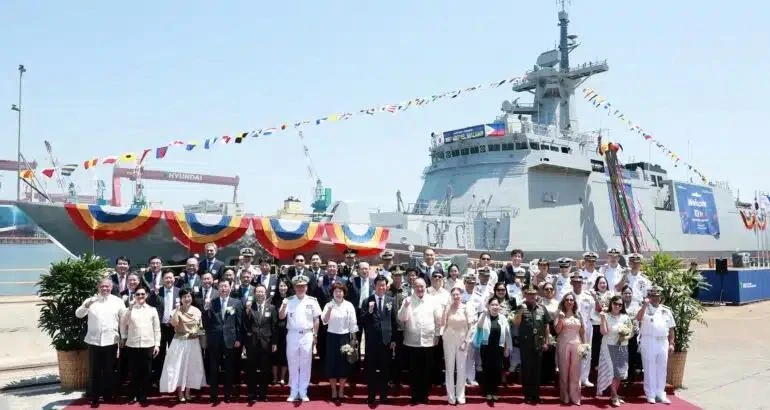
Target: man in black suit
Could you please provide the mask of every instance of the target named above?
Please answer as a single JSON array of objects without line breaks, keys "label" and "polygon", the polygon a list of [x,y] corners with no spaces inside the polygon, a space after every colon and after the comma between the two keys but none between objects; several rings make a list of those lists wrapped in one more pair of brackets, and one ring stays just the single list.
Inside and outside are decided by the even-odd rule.
[{"label": "man in black suit", "polygon": [[230,297],[230,284],[226,281],[220,281],[218,288],[218,297],[212,300],[210,308],[203,313],[203,319],[206,332],[209,367],[208,381],[210,386],[210,402],[216,405],[219,401],[218,395],[219,387],[219,372],[220,364],[223,368],[225,374],[224,391],[224,402],[229,402],[232,397],[235,376],[236,361],[241,357],[241,342],[243,338],[244,328],[242,319],[243,315],[243,306],[237,298]]},{"label": "man in black suit", "polygon": [[153,365],[153,380],[157,383],[160,379],[167,349],[173,338],[174,334],[174,329],[171,323],[171,318],[173,313],[178,307],[180,303],[179,296],[179,288],[174,286],[176,280],[173,271],[167,269],[163,274],[162,280],[163,286],[155,293],[150,293],[150,297],[147,303],[157,309],[159,320],[160,318],[161,338],[160,353],[154,358]]},{"label": "man in black suit", "polygon": [[277,312],[274,306],[267,301],[265,285],[256,285],[254,292],[255,298],[251,306],[246,306],[245,324],[248,365],[248,398],[250,406],[258,400],[267,401],[267,389],[271,379],[271,364],[270,355],[277,351]]},{"label": "man in black suit", "polygon": [[255,285],[261,285],[265,286],[267,298],[270,299],[274,296],[277,291],[278,281],[278,274],[271,274],[271,269],[270,260],[266,258],[261,258],[258,260],[259,266],[259,271],[252,281]]},{"label": "man in black suit", "polygon": [[387,403],[390,361],[396,346],[397,314],[398,306],[395,305],[395,299],[387,293],[387,278],[381,274],[374,279],[375,287],[375,293],[365,300],[361,307],[363,325],[366,336],[366,359],[365,363],[368,389],[368,404],[374,405],[375,395],[379,392],[381,405]]},{"label": "man in black suit", "polygon": [[149,304],[152,300],[152,294],[155,294],[163,284],[162,285],[163,267],[162,260],[157,256],[151,256],[148,260],[148,271],[144,275],[144,286],[150,291],[151,295],[147,302]]},{"label": "man in black suit", "polygon": [[118,296],[126,289],[127,285],[127,277],[129,272],[130,266],[130,261],[126,257],[120,256],[116,259],[115,266],[115,274],[112,274],[111,277],[113,283],[112,292],[113,295]]},{"label": "man in black suit", "polygon": [[176,286],[181,289],[184,288],[188,290],[191,294],[195,294],[200,290],[202,283],[201,275],[199,273],[199,266],[198,259],[194,257],[191,257],[187,259],[184,271],[180,275],[176,282]]},{"label": "man in black suit", "polygon": [[221,279],[221,275],[223,274],[225,266],[224,262],[216,259],[217,247],[216,243],[209,243],[205,245],[206,256],[199,264],[199,273],[201,276],[205,273],[211,273],[213,277],[217,281]]}]

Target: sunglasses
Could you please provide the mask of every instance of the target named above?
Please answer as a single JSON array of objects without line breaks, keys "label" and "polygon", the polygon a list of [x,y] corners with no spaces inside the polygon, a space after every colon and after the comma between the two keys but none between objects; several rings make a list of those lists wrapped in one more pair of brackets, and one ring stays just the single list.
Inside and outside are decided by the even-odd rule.
[{"label": "sunglasses", "polygon": [[623,306],[623,303],[614,303],[611,305],[621,307]]},{"label": "sunglasses", "polygon": [[295,259],[295,262],[304,262],[304,259]]},{"label": "sunglasses", "polygon": [[551,292],[555,289],[551,288],[545,288],[544,291],[547,292]]},{"label": "sunglasses", "polygon": [[481,258],[481,260],[490,260],[492,259],[488,257],[485,257]]},{"label": "sunglasses", "polygon": [[140,297],[146,296],[146,293],[135,293],[135,296]]}]

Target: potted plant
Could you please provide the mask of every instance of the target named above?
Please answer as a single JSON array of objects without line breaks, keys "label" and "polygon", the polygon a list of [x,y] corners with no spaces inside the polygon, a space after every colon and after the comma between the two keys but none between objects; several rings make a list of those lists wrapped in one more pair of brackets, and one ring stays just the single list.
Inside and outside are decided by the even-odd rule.
[{"label": "potted plant", "polygon": [[39,289],[38,294],[41,299],[41,308],[38,327],[52,337],[52,344],[57,352],[61,389],[70,390],[85,388],[88,378],[88,350],[84,339],[87,329],[87,321],[76,318],[75,311],[86,299],[94,295],[98,282],[103,278],[107,265],[105,260],[93,255],[87,254],[79,259],[68,259],[60,262],[52,263],[48,273],[42,274],[37,285]]},{"label": "potted plant", "polygon": [[710,286],[696,269],[685,269],[684,261],[665,253],[658,253],[643,265],[643,271],[652,283],[662,288],[661,297],[661,303],[671,309],[676,323],[674,352],[669,355],[667,377],[667,383],[679,388],[683,387],[683,379],[687,353],[691,345],[694,332],[691,326],[695,323],[706,325],[703,315],[705,308],[694,296],[698,290],[706,289]]}]

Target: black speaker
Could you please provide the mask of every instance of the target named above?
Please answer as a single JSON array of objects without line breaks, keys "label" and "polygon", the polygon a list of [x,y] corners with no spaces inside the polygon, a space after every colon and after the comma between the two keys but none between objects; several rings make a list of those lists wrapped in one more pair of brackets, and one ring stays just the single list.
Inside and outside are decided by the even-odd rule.
[{"label": "black speaker", "polygon": [[733,253],[732,255],[732,259],[733,267],[737,268],[741,268],[744,267],[744,262],[743,255],[740,253]]},{"label": "black speaker", "polygon": [[716,273],[721,274],[726,274],[728,270],[727,259],[723,258],[717,258],[716,260],[715,258],[715,263]]}]

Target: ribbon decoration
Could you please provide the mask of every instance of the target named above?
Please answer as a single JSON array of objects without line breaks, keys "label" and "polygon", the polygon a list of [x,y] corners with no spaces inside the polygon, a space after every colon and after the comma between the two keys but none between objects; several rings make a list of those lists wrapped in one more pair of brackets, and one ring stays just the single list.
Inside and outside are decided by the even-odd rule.
[{"label": "ribbon decoration", "polygon": [[681,162],[690,170],[699,176],[704,184],[709,184],[708,180],[702,172],[691,164],[681,158],[678,154],[671,150],[650,134],[645,131],[640,125],[630,119],[622,112],[611,104],[607,99],[591,88],[585,87],[582,91],[585,99],[592,103],[595,108],[607,110],[607,116],[613,116],[623,124],[629,127],[629,130],[637,133],[650,143],[655,145],[662,152],[673,161],[675,168]]},{"label": "ribbon decoration", "polygon": [[120,208],[108,206],[77,204],[65,204],[65,209],[74,225],[94,239],[101,240],[130,240],[146,234],[159,222],[162,216],[162,211],[138,208]]},{"label": "ribbon decoration", "polygon": [[[186,151],[205,149],[212,149],[218,144],[242,143],[250,139],[274,134],[288,130],[292,127],[296,129],[310,125],[320,125],[326,123],[344,121],[356,117],[365,117],[383,113],[395,114],[405,111],[411,107],[420,107],[440,101],[445,101],[457,98],[462,95],[489,88],[494,89],[507,84],[516,85],[526,80],[526,74],[522,77],[517,76],[490,82],[486,85],[479,84],[450,91],[409,99],[396,104],[375,105],[352,112],[337,112],[314,120],[288,121],[275,124],[271,127],[239,132],[234,134],[198,139],[189,141],[175,140],[167,144],[154,148],[147,148],[138,152],[142,152],[140,163],[153,156],[146,154],[154,152],[155,159],[163,159],[170,148],[179,146]],[[90,158],[70,165],[75,165],[70,174],[81,169],[92,169],[98,166],[114,164],[118,162],[136,163],[138,159],[134,152],[128,152],[118,155],[113,155],[100,158]],[[49,177],[46,173],[47,178],[52,178],[55,170],[51,168]]]},{"label": "ribbon decoration", "polygon": [[251,223],[250,217],[232,216],[226,216],[168,211],[164,211],[166,222],[173,236],[186,248],[195,253],[203,253],[206,244],[211,242],[216,243],[218,247],[224,247],[235,242],[244,236]]}]

